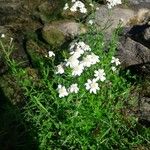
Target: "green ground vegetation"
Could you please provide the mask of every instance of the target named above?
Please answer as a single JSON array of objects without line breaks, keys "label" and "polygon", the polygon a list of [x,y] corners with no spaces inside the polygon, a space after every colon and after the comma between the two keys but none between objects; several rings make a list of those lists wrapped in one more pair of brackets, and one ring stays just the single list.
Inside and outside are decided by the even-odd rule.
[{"label": "green ground vegetation", "polygon": [[[83,41],[89,44],[93,52],[100,57],[100,62],[87,69],[80,77],[75,78],[71,76],[68,69],[63,75],[55,75],[55,66],[59,64],[64,59],[69,55],[67,50],[58,51],[55,58],[50,58],[44,57],[39,60],[34,59],[36,65],[32,69],[26,68],[21,68],[10,56],[10,49],[1,42],[1,47],[3,51],[7,64],[9,67],[9,73],[14,77],[20,88],[23,94],[24,99],[24,103],[20,110],[22,119],[29,124],[28,131],[37,142],[38,148],[40,150],[60,150],[64,149],[73,150],[77,149],[90,150],[130,149],[142,146],[146,147],[150,146],[150,129],[140,126],[136,116],[132,115],[125,115],[122,111],[126,109],[126,104],[130,98],[130,93],[134,86],[120,73],[122,68],[118,67],[116,73],[111,70],[112,65],[111,62],[112,56],[115,56],[118,38],[116,30],[113,35],[111,41],[105,44],[102,32],[96,32],[90,31],[85,35],[80,37],[76,40]],[[91,94],[86,90],[84,85],[87,80],[92,78],[94,70],[99,68],[104,69],[106,74],[106,81],[99,83],[100,89],[96,94]],[[62,84],[67,87],[75,82],[78,83],[80,89],[77,94],[69,94],[67,97],[59,98],[57,88],[58,84]],[[103,50],[107,46],[107,52]]]}]

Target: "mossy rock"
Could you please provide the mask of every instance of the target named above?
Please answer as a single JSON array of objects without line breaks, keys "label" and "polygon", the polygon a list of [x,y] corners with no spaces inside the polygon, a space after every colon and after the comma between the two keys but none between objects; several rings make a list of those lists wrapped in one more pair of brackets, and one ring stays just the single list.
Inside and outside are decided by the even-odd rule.
[{"label": "mossy rock", "polygon": [[48,28],[44,28],[42,34],[43,37],[45,41],[49,44],[54,48],[61,46],[65,41],[65,36],[63,32],[56,28],[51,26],[48,30]]},{"label": "mossy rock", "polygon": [[31,60],[31,62],[33,66],[37,66],[39,63],[43,58],[44,57],[47,55],[47,50],[43,47],[38,45],[38,43],[32,40],[28,40],[26,43],[26,50]]},{"label": "mossy rock", "polygon": [[63,43],[69,40],[73,39],[78,36],[82,34],[86,33],[87,29],[86,26],[80,23],[74,22],[76,21],[68,20],[58,20],[60,21],[55,21],[50,24],[45,25],[42,31],[42,35],[44,40],[48,43],[54,48],[60,47]]},{"label": "mossy rock", "polygon": [[66,2],[66,0],[60,0],[62,1],[58,0],[50,0],[52,1],[47,1],[41,4],[38,8],[38,15],[42,22],[44,23],[48,23],[53,20],[54,20],[58,19],[57,20],[61,17],[61,13]]},{"label": "mossy rock", "polygon": [[21,90],[16,81],[17,80],[10,75],[8,74],[6,75],[2,75],[4,76],[0,77],[0,87],[5,95],[10,101],[13,105],[15,105],[22,102],[23,100],[23,96]]},{"label": "mossy rock", "polygon": [[[14,77],[14,74],[6,74],[0,77],[0,88],[3,92],[6,98],[14,105],[22,104],[25,102],[24,89],[23,91],[24,86],[29,87],[33,86],[33,85],[38,87],[41,86],[41,83],[39,79],[39,75],[37,70],[33,68],[29,67],[23,69],[18,69],[17,75],[16,73]],[[20,82],[20,80],[22,81],[24,82]]]}]

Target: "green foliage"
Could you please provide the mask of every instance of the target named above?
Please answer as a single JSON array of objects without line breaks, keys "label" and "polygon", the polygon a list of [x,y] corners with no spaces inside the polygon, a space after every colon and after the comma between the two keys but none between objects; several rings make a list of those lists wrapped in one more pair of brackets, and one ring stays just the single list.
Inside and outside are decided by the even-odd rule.
[{"label": "green foliage", "polygon": [[[7,62],[10,67],[12,74],[16,79],[19,85],[23,91],[26,98],[26,104],[23,109],[23,113],[22,115],[27,122],[33,126],[29,129],[38,141],[40,150],[82,149],[84,150],[109,149],[131,149],[137,145],[150,144],[150,130],[142,127],[138,128],[137,118],[121,113],[125,108],[124,103],[130,99],[130,92],[132,85],[119,73],[119,69],[114,73],[111,69],[111,60],[113,55],[114,57],[117,44],[117,33],[114,33],[110,44],[104,42],[104,38],[102,33],[93,31],[77,39],[84,41],[89,44],[93,52],[100,57],[100,62],[88,69],[78,78],[74,78],[70,76],[69,70],[63,75],[57,75],[54,73],[55,65],[59,63],[57,57],[66,57],[65,52],[62,51],[56,55],[56,61],[52,58],[41,58],[37,67],[38,73],[36,79],[28,73],[27,69],[20,68],[17,64],[9,58],[5,50],[4,50]],[[84,85],[87,79],[92,78],[94,70],[98,68],[101,68],[105,70],[106,74],[106,81],[100,83],[100,91],[96,94],[91,94],[86,90]],[[80,91],[76,94],[71,94],[63,98],[59,98],[57,88],[58,84],[64,84],[66,87],[75,82],[79,84]],[[108,52],[104,52],[104,46],[107,44]]]}]

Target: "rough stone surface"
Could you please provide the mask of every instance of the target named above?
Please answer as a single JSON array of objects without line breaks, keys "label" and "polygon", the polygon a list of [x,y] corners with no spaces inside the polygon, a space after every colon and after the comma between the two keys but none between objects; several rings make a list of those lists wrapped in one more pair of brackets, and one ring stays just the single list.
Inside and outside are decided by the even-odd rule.
[{"label": "rough stone surface", "polygon": [[[7,45],[9,45],[10,39],[12,36],[14,38],[13,42],[15,46],[15,48],[11,55],[16,61],[21,62],[25,62],[21,64],[26,67],[29,63],[29,62],[28,58],[24,49],[24,45],[23,41],[24,41],[23,33],[31,31],[31,30],[34,31],[38,29],[41,25],[40,23],[32,19],[31,14],[32,11],[37,8],[38,4],[43,2],[44,0],[39,1],[33,0],[29,2],[28,0],[0,0],[0,37],[2,33],[6,35],[6,38],[2,41],[5,41]],[[2,51],[0,54],[0,74],[2,74],[6,72],[7,68],[4,58],[2,55]]]},{"label": "rough stone surface", "polygon": [[11,29],[15,31],[16,30],[24,30],[28,29],[35,30],[41,25],[37,22],[32,20],[32,13],[42,1],[43,0],[39,1],[31,0],[33,1],[23,0],[14,0],[6,1],[8,0],[4,0],[0,1],[0,25],[2,26],[6,25],[10,27]]},{"label": "rough stone surface", "polygon": [[150,98],[148,97],[142,97],[140,100],[140,107],[139,105],[140,109],[139,107],[141,115],[140,116],[140,120],[145,120],[145,123],[146,121],[148,126],[148,122],[150,127]]},{"label": "rough stone surface", "polygon": [[0,79],[0,87],[4,92],[6,96],[10,101],[12,104],[16,104],[21,101],[23,100],[23,99],[21,95],[21,90],[16,82],[16,80],[12,77],[9,75],[3,75]]},{"label": "rough stone surface", "polygon": [[[141,90],[139,91],[135,91],[139,94],[135,103],[138,104],[136,110],[135,114],[138,114],[139,122],[143,125],[147,127],[150,127],[150,80],[150,48],[149,35],[149,31],[150,25],[147,23],[146,23],[142,25],[136,25],[132,27],[126,28],[124,28],[124,31],[122,36],[120,39],[120,41],[117,54],[119,54],[117,56],[120,60],[122,63],[122,67],[125,68],[130,69],[131,72],[143,78],[143,82],[141,86]],[[133,108],[135,106],[134,104]]]},{"label": "rough stone surface", "polygon": [[100,26],[100,29],[105,29],[105,33],[106,32],[111,35],[112,31],[116,28],[117,28],[119,24],[124,27],[125,26],[129,26],[133,25],[144,24],[146,20],[147,21],[148,21],[150,17],[150,13],[149,9],[145,8],[140,9],[140,8],[136,10],[131,8],[126,9],[124,8],[114,7],[114,8],[110,10],[105,6],[102,6],[98,8],[100,9],[96,11],[95,20],[95,21],[98,26],[98,29]]},{"label": "rough stone surface", "polygon": [[108,32],[112,32],[112,30],[114,30],[118,25],[121,21],[123,26],[127,24],[130,20],[132,18],[135,16],[135,12],[134,11],[129,9],[117,8],[117,7],[111,10],[111,11],[105,6],[101,6],[96,12],[96,16],[95,20],[96,24],[102,28],[107,28]]},{"label": "rough stone surface", "polygon": [[73,39],[74,37],[86,32],[86,28],[82,25],[79,23],[74,22],[76,21],[61,20],[63,21],[57,21],[50,24],[45,25],[42,32],[43,38],[44,38],[46,42],[55,47],[62,45],[65,41],[65,40],[69,39]]},{"label": "rough stone surface", "polygon": [[149,42],[150,42],[150,27],[149,27],[145,29],[144,34],[144,39]]},{"label": "rough stone surface", "polygon": [[18,14],[18,10],[19,10],[21,6],[23,1],[21,0],[20,2],[19,0],[9,1],[2,0],[0,3],[0,18],[1,18],[0,20],[0,24],[5,24],[6,20],[8,23],[9,21],[14,19],[18,17],[19,17],[20,14]]},{"label": "rough stone surface", "polygon": [[149,31],[147,31],[150,26],[147,22],[146,24],[140,25],[136,25],[131,28],[129,28],[129,29],[124,36],[128,36],[129,37],[135,41],[140,43],[150,49],[150,44],[148,40],[149,33],[147,32]]},{"label": "rough stone surface", "polygon": [[149,0],[128,0],[129,3],[132,4],[136,5],[144,3],[147,4],[149,4],[150,2]]},{"label": "rough stone surface", "polygon": [[38,6],[38,11],[36,12],[36,16],[40,18],[40,20],[44,23],[48,23],[55,19],[60,17],[62,11],[65,4],[65,1],[63,0],[59,1],[53,0],[48,1],[48,0],[42,3]]},{"label": "rough stone surface", "polygon": [[119,46],[118,55],[119,58],[122,63],[122,65],[126,68],[131,66],[143,64],[150,63],[150,52],[149,48],[148,48],[137,42],[128,37],[127,38],[123,38]]},{"label": "rough stone surface", "polygon": [[4,60],[2,56],[1,55],[0,53],[0,75],[5,73],[6,72],[8,68],[4,62]]},{"label": "rough stone surface", "polygon": [[31,63],[34,68],[38,62],[40,62],[41,59],[47,55],[47,50],[43,47],[38,45],[38,43],[36,43],[33,39],[32,41],[31,39],[27,41],[26,44],[26,49],[27,53],[30,58]]}]

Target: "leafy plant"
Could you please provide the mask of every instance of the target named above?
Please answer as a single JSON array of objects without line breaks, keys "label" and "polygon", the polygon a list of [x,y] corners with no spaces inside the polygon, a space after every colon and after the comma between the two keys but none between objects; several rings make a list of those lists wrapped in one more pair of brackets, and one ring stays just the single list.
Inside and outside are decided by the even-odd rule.
[{"label": "leafy plant", "polygon": [[[137,129],[138,125],[137,120],[134,116],[125,116],[121,111],[126,108],[124,104],[130,97],[130,92],[132,85],[124,78],[120,74],[119,60],[115,56],[117,45],[117,31],[113,34],[112,39],[109,44],[104,42],[104,37],[101,32],[97,32],[92,31],[83,36],[79,37],[72,46],[71,52],[64,50],[54,55],[51,51],[47,57],[41,57],[41,60],[38,59],[38,65],[33,69],[23,68],[20,67],[15,61],[10,58],[10,49],[6,47],[4,48],[2,41],[1,46],[7,63],[11,71],[11,75],[15,77],[24,94],[25,100],[25,105],[23,108],[22,116],[28,123],[32,125],[29,129],[38,142],[40,150],[63,149],[89,149],[93,150],[98,149],[131,149],[133,146],[142,145],[143,143],[150,144],[149,130],[141,127]],[[92,60],[90,65],[84,61],[84,69],[79,73],[74,74],[73,71],[74,67],[69,58],[75,54],[77,48],[84,51],[75,61],[78,65],[85,60],[84,58],[95,53],[95,59]],[[99,69],[101,69],[101,76],[102,77],[92,83],[87,80],[94,78],[94,72]],[[64,71],[60,72],[58,66],[63,57],[64,59],[62,62]],[[37,70],[36,76],[33,76],[33,71]],[[76,84],[72,90],[70,88],[72,84]],[[107,44],[107,52],[103,50]],[[115,70],[111,68],[115,66]],[[93,37],[93,32],[95,33]]]}]

